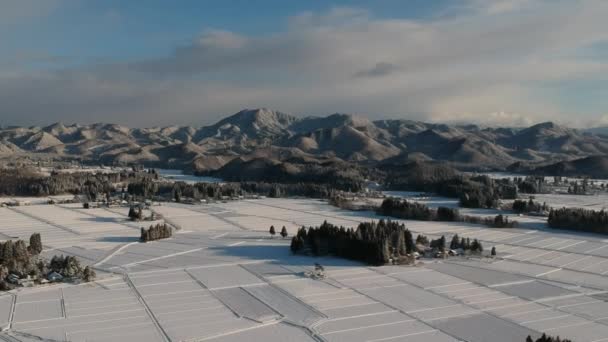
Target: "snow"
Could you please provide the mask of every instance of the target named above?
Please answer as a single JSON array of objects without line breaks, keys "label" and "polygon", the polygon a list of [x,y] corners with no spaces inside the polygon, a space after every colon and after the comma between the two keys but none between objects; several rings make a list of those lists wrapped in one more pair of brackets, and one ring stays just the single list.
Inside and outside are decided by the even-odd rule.
[{"label": "snow", "polygon": [[[33,232],[42,232],[45,258],[57,254],[75,255],[86,264],[95,265],[102,278],[94,283],[77,285],[62,284],[36,288],[22,288],[14,294],[17,303],[12,316],[13,295],[0,296],[0,321],[12,325],[8,332],[19,341],[21,333],[49,339],[79,341],[128,339],[135,341],[192,340],[227,341],[255,340],[282,341],[314,341],[314,335],[328,341],[485,341],[490,330],[494,341],[511,341],[529,333],[537,335],[543,331],[578,341],[591,341],[608,336],[608,331],[601,321],[608,309],[603,301],[592,296],[608,289],[608,240],[603,236],[549,230],[541,219],[524,217],[525,227],[516,229],[494,229],[472,224],[400,220],[415,234],[424,234],[432,238],[443,235],[479,238],[487,249],[497,246],[499,260],[455,258],[440,261],[424,260],[414,267],[393,266],[369,267],[356,262],[330,257],[318,258],[292,255],[289,250],[289,239],[271,238],[267,231],[269,225],[286,226],[291,236],[299,226],[317,225],[325,221],[352,227],[363,221],[381,218],[373,213],[344,211],[312,199],[261,199],[199,205],[167,203],[154,208],[167,220],[182,225],[172,238],[148,243],[137,242],[139,224],[127,221],[122,209],[85,209],[64,205],[36,205],[0,209],[0,231],[1,237],[28,237]],[[317,261],[326,268],[326,279],[316,280],[305,277]],[[572,329],[571,324],[585,328]]]},{"label": "snow", "polygon": [[219,183],[223,182],[222,179],[213,177],[199,176],[184,174],[182,170],[170,169],[156,169],[161,177],[168,180],[185,182],[186,183],[195,183],[199,182],[206,183]]}]

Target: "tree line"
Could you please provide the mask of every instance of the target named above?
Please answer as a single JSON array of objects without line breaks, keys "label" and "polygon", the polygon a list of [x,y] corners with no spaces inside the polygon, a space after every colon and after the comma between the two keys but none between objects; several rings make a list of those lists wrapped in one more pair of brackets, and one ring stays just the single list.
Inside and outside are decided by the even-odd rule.
[{"label": "tree line", "polygon": [[92,201],[100,200],[99,196],[116,191],[114,184],[130,182],[146,176],[151,177],[155,176],[147,173],[136,171],[119,171],[108,173],[80,172],[58,172],[54,171],[49,175],[43,175],[30,168],[11,168],[9,169],[0,169],[0,195],[11,196],[44,196],[66,194],[82,195]]},{"label": "tree line", "polygon": [[528,200],[520,200],[518,199],[513,202],[512,206],[512,210],[518,213],[543,212],[549,211],[550,207],[546,203],[542,203],[536,202],[531,198]]},{"label": "tree line", "polygon": [[386,173],[384,178],[387,188],[394,190],[419,191],[430,192],[446,197],[459,198],[461,207],[476,208],[496,208],[500,199],[516,199],[518,192],[518,185],[511,179],[493,179],[484,175],[470,175],[459,172],[453,168],[442,163],[422,162],[411,162],[401,165],[387,165],[379,167]]},{"label": "tree line", "polygon": [[389,220],[381,220],[377,222],[364,222],[359,224],[356,229],[348,228],[341,226],[336,226],[326,221],[318,227],[300,228],[291,241],[291,249],[293,253],[310,253],[316,256],[331,255],[364,262],[373,265],[383,265],[392,260],[401,261],[407,259],[408,255],[415,251],[415,244],[411,232],[405,228],[404,224]]},{"label": "tree line", "polygon": [[77,259],[72,256],[54,256],[50,261],[40,258],[39,255],[43,249],[42,239],[39,233],[33,233],[29,239],[29,246],[22,240],[8,240],[4,242],[0,242],[0,290],[11,290],[16,285],[9,281],[9,276],[15,276],[19,279],[29,277],[35,281],[39,282],[41,278],[46,276],[51,272],[56,272],[65,277],[82,279],[85,281],[89,281],[95,277],[95,271],[89,267],[82,267]]},{"label": "tree line", "polygon": [[256,182],[245,182],[239,183],[235,182],[221,183],[197,183],[193,184],[182,182],[161,182],[148,179],[142,179],[129,183],[126,191],[136,199],[143,199],[159,197],[165,199],[172,199],[179,202],[186,198],[197,200],[206,199],[212,199],[217,200],[227,197],[233,197],[249,195],[253,195],[266,196],[276,198],[294,196],[301,196],[315,198],[329,198],[338,191],[330,185],[310,183],[278,183]]},{"label": "tree line", "polygon": [[147,229],[142,227],[140,231],[140,242],[146,242],[151,241],[168,238],[172,237],[172,228],[166,224],[155,224],[157,225],[152,225]]},{"label": "tree line", "polygon": [[[295,254],[311,254],[317,256],[331,255],[359,261],[372,265],[381,265],[389,263],[399,264],[412,262],[415,252],[427,250],[434,252],[445,252],[447,244],[445,236],[432,240],[420,233],[414,241],[413,234],[403,224],[395,221],[381,219],[377,222],[362,222],[355,229],[331,224],[326,221],[318,227],[301,227],[291,241],[291,251]],[[473,253],[483,253],[483,247],[480,241],[461,238],[455,235],[450,244],[450,249],[459,249]],[[496,254],[495,248],[492,255]]]},{"label": "tree line", "polygon": [[562,208],[560,209],[551,209],[548,218],[548,224],[551,228],[575,230],[580,231],[604,234],[608,234],[608,212],[602,210],[598,211],[579,208]]},{"label": "tree line", "polygon": [[526,342],[574,342],[568,339],[562,339],[558,336],[555,337],[547,336],[544,332],[541,337],[540,337],[535,340],[529,335],[526,339]]},{"label": "tree line", "polygon": [[[484,249],[482,243],[476,239],[472,241],[468,238],[459,238],[458,234],[455,234],[452,238],[450,245],[450,249],[455,250],[461,249],[466,252],[467,251],[474,253],[482,253]],[[492,256],[496,254],[494,246],[493,248]],[[445,239],[442,235],[443,240],[445,243]]]},{"label": "tree line", "polygon": [[377,213],[381,215],[404,219],[428,221],[463,222],[478,224],[483,224],[489,227],[498,228],[512,228],[518,225],[517,221],[509,220],[507,216],[500,214],[493,217],[488,217],[484,218],[476,216],[466,215],[461,215],[457,208],[440,207],[436,209],[430,208],[424,204],[416,202],[408,201],[405,199],[390,197],[385,199],[377,210]]},{"label": "tree line", "polygon": [[48,266],[49,271],[56,272],[60,274],[64,277],[73,278],[77,278],[81,279],[86,282],[92,281],[96,275],[94,270],[88,266],[83,267],[75,256],[65,256],[62,255],[58,256],[53,256]]}]

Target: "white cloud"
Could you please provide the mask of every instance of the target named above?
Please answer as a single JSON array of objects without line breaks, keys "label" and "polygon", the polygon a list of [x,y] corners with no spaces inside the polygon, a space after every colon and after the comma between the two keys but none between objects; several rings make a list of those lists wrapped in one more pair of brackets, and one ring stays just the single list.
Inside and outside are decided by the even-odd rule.
[{"label": "white cloud", "polygon": [[305,13],[290,19],[285,31],[259,36],[240,35],[229,31],[207,30],[191,44],[177,48],[171,56],[131,63],[88,67],[84,69],[23,75],[0,76],[0,103],[4,104],[2,120],[17,123],[32,121],[113,121],[135,125],[182,123],[204,124],[245,107],[269,107],[305,115],[338,112],[352,112],[368,114],[374,118],[384,117],[479,122],[486,124],[514,124],[554,119],[567,121],[568,116],[546,92],[538,91],[548,84],[599,79],[608,72],[608,63],[577,58],[576,51],[593,43],[608,40],[604,22],[608,14],[608,2],[589,0],[583,8],[578,2],[537,2],[512,0],[491,2],[496,6],[426,21],[375,18],[363,10],[340,8],[324,13]]},{"label": "white cloud", "polygon": [[469,5],[472,9],[488,14],[499,14],[503,13],[516,11],[524,9],[532,4],[542,2],[538,0],[469,0]]}]

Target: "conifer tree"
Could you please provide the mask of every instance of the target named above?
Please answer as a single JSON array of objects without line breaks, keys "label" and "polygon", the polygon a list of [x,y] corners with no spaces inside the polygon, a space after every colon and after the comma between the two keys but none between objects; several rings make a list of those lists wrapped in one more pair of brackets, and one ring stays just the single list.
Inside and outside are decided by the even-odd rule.
[{"label": "conifer tree", "polygon": [[43,247],[42,243],[41,236],[39,233],[34,233],[30,236],[29,245],[29,249],[31,254],[34,255],[38,255],[43,249]]}]

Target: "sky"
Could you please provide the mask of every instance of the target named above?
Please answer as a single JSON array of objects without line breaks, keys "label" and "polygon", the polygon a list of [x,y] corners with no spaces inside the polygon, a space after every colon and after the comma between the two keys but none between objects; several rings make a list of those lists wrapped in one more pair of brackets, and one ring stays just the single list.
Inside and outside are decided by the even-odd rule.
[{"label": "sky", "polygon": [[264,107],[301,116],[349,113],[376,119],[408,119],[435,122],[453,122],[500,126],[522,126],[550,120],[575,127],[608,126],[608,1],[602,0],[324,0],[158,0],[136,1],[110,0],[0,0],[0,125],[43,125],[56,122],[71,123],[111,122],[136,127],[176,125],[205,126],[242,109]]}]

